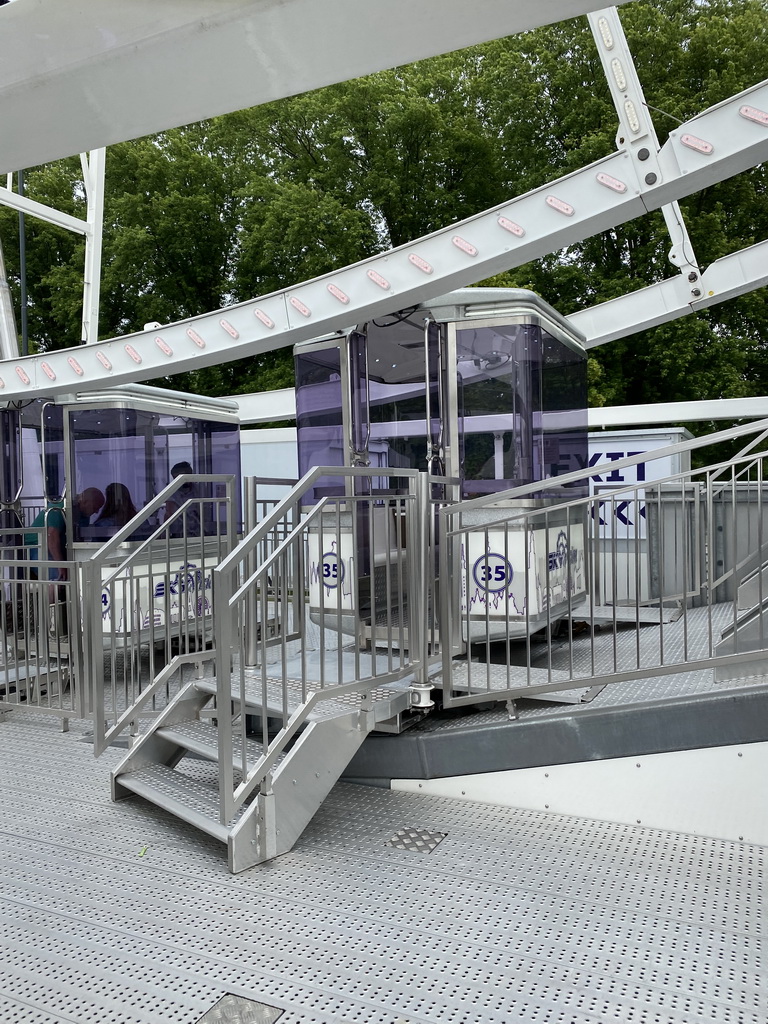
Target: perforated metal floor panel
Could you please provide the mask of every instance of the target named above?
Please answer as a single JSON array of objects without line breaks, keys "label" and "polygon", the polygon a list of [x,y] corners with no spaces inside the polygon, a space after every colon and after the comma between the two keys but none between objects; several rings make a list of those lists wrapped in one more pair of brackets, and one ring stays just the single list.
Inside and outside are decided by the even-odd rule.
[{"label": "perforated metal floor panel", "polygon": [[[716,637],[733,620],[733,608],[730,603],[706,608],[688,609],[686,620],[678,619],[663,626],[663,640],[666,665],[681,664],[681,671],[612,683],[589,697],[589,708],[623,707],[688,696],[720,693],[742,686],[756,686],[768,681],[765,676],[754,674],[744,679],[734,678],[718,682],[713,669],[685,671],[685,661],[697,657],[707,657],[710,638],[710,615]],[[641,663],[656,664],[662,637],[661,629],[646,625],[638,632],[632,628],[607,629],[592,636],[582,635],[553,641],[550,653],[545,641],[538,637],[532,647],[532,664],[543,670],[550,656],[552,672],[568,672],[572,662],[574,677],[584,676],[588,684],[594,655],[596,666],[610,672],[615,652],[622,666],[631,664],[639,643]],[[573,710],[558,702],[549,702],[542,694],[534,701],[523,696],[516,704],[518,718],[534,718],[570,714]],[[507,717],[504,708],[489,708],[486,720],[490,722]],[[446,724],[444,728],[461,728],[461,718]],[[496,670],[503,676],[503,666],[491,666],[490,671]],[[480,673],[478,683],[485,680]]]},{"label": "perforated metal floor panel", "polygon": [[[766,1024],[764,849],[649,829],[607,824],[537,812],[517,811],[341,784],[337,786],[291,854],[234,876],[228,873],[223,846],[136,799],[110,804],[108,773],[120,753],[111,749],[97,762],[75,731],[62,735],[56,721],[14,711],[1,726],[0,1021],[5,1024],[197,1024],[227,996],[282,1011],[278,1024],[706,1024]],[[403,828],[446,834],[428,855],[390,844]]]}]

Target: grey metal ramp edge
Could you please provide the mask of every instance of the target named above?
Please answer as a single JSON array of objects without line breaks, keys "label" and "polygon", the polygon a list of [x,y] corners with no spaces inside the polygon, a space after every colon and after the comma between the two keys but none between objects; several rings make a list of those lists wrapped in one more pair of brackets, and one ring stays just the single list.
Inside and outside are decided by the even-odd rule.
[{"label": "grey metal ramp edge", "polygon": [[438,716],[397,736],[370,735],[344,772],[343,779],[384,784],[390,778],[417,778],[428,779],[665,752],[768,740],[768,686],[764,685],[714,694],[693,696],[629,706],[602,708],[583,707],[573,711],[510,721],[500,713],[496,723],[473,724],[471,716],[459,723],[455,716],[441,722]]}]

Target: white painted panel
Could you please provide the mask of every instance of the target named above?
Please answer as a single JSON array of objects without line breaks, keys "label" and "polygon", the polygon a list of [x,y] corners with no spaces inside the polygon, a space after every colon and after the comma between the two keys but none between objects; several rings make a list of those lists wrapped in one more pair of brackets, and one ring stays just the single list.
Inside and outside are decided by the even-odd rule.
[{"label": "white painted panel", "polygon": [[638,824],[723,839],[768,845],[768,798],[764,781],[768,775],[768,743],[747,744],[595,761],[430,780],[392,780],[392,789],[458,798],[510,807],[549,811],[626,824]]}]

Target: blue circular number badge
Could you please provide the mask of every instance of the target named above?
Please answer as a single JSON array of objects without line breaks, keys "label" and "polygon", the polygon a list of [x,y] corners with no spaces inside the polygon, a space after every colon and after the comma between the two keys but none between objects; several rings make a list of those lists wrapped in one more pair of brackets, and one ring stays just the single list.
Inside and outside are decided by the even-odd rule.
[{"label": "blue circular number badge", "polygon": [[344,578],[344,563],[335,552],[328,552],[322,555],[321,568],[322,582],[325,587],[330,588],[336,588]]},{"label": "blue circular number badge", "polygon": [[508,588],[512,581],[513,575],[513,568],[507,559],[500,554],[489,552],[477,559],[473,567],[472,573],[474,581],[479,588],[490,593],[497,593]]}]

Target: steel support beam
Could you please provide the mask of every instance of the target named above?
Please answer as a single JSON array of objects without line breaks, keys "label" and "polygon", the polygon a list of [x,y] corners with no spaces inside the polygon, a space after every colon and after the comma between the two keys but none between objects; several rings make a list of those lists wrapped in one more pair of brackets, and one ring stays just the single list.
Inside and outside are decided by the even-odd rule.
[{"label": "steel support beam", "polygon": [[98,335],[102,249],[106,151],[102,148],[87,154],[81,154],[81,159],[87,202],[87,226],[85,256],[81,342],[92,343],[98,340]]},{"label": "steel support beam", "polygon": [[1,390],[6,398],[84,390],[123,382],[144,380],[286,347],[407,306],[540,257],[695,192],[768,159],[768,82],[764,82],[702,113],[672,134],[659,153],[659,176],[652,182],[638,179],[634,163],[626,149],[475,217],[339,271],[244,303],[162,328],[79,348],[0,363]]},{"label": "steel support beam", "polygon": [[680,423],[715,421],[730,421],[768,418],[768,397],[750,397],[734,399],[720,399],[595,408],[588,410],[588,425],[590,430],[606,428],[623,429],[645,426],[663,426]]},{"label": "steel support beam", "polygon": [[6,187],[0,187],[0,204],[32,216],[54,225],[86,236],[89,230],[88,221],[74,217],[59,210],[54,209],[13,191]]},{"label": "steel support beam", "polygon": [[[636,165],[637,176],[647,181],[649,176],[657,179],[661,171],[658,165],[659,142],[616,7],[611,7],[587,15],[619,121],[616,142],[617,148],[625,148]],[[674,202],[661,208],[672,243],[669,258],[694,288],[700,272],[689,236],[678,203]]]},{"label": "steel support beam", "polygon": [[81,341],[87,343],[97,340],[100,292],[105,174],[105,150],[101,149],[88,154],[80,153],[87,207],[86,219],[80,219],[30,199],[12,190],[12,174],[7,175],[7,187],[0,187],[0,204],[85,237],[85,255]]},{"label": "steel support beam", "polygon": [[569,315],[568,319],[586,338],[585,347],[589,349],[667,322],[768,285],[768,239],[717,260],[704,271],[697,286],[699,297],[691,297],[689,282],[682,276],[669,279],[606,302]]}]

